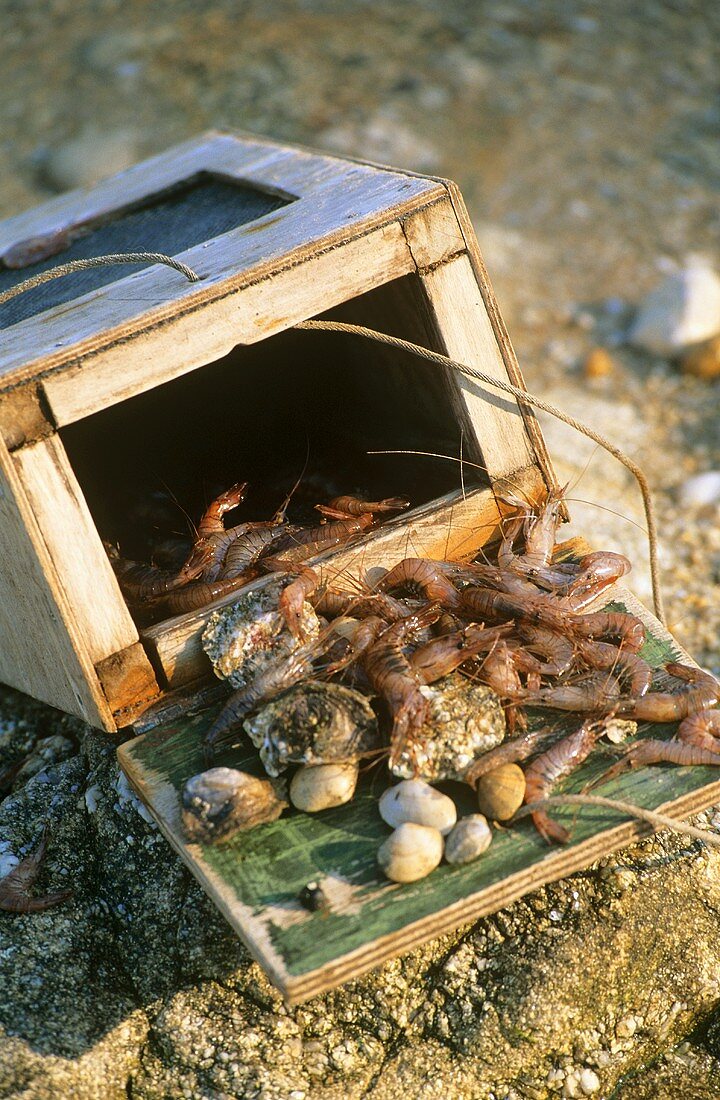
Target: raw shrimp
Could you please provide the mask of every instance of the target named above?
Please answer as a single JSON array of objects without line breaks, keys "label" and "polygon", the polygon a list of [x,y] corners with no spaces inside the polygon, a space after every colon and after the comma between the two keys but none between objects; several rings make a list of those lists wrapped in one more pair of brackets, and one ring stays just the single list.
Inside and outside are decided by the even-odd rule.
[{"label": "raw shrimp", "polygon": [[635,653],[626,651],[611,644],[584,639],[576,642],[576,653],[588,666],[594,669],[608,671],[626,683],[625,691],[634,699],[643,697],[650,688],[652,681],[652,670],[648,664]]},{"label": "raw shrimp", "polygon": [[59,904],[68,899],[72,894],[72,890],[67,889],[46,895],[33,897],[29,892],[37,879],[49,842],[49,832],[45,828],[39,846],[35,851],[23,859],[0,880],[0,910],[16,913],[26,913],[42,911]]},{"label": "raw shrimp", "polygon": [[720,710],[703,710],[698,713],[692,714],[682,721],[677,732],[678,739],[686,743],[715,752],[720,752]]},{"label": "raw shrimp", "polygon": [[316,590],[321,581],[317,572],[306,566],[300,566],[297,570],[297,575],[283,590],[279,599],[279,609],[287,627],[295,638],[299,640],[304,640],[302,628],[302,615],[304,603]]},{"label": "raw shrimp", "polygon": [[617,713],[632,719],[653,722],[672,722],[682,720],[691,715],[716,706],[720,700],[720,684],[712,675],[700,669],[673,662],[666,665],[665,670],[672,676],[682,680],[691,685],[686,691],[675,694],[664,692],[651,692],[640,699],[629,700],[620,704]]},{"label": "raw shrimp", "polygon": [[331,499],[327,505],[316,505],[316,510],[326,515],[338,518],[355,517],[366,514],[381,513],[404,510],[410,506],[410,502],[402,498],[396,497],[373,502],[367,502],[353,496],[345,495]]},{"label": "raw shrimp", "polygon": [[[605,722],[586,720],[579,730],[561,740],[534,760],[525,771],[526,787],[524,802],[528,804],[547,798],[556,782],[566,776],[587,758],[605,727]],[[565,844],[569,838],[569,832],[556,822],[543,810],[535,810],[531,814],[534,825],[546,842],[557,841]]]},{"label": "raw shrimp", "polygon": [[247,582],[247,577],[242,575],[232,578],[222,578],[211,582],[195,581],[176,591],[170,593],[161,599],[164,606],[173,614],[182,614],[202,607],[244,586]]},{"label": "raw shrimp", "polygon": [[186,586],[201,574],[208,560],[210,552],[208,546],[193,550],[179,571],[170,571],[119,557],[116,552],[109,553],[111,563],[124,594],[134,603],[142,603],[157,599]]},{"label": "raw shrimp", "polygon": [[620,695],[620,686],[617,679],[611,675],[600,675],[596,673],[582,678],[572,683],[561,683],[524,696],[523,704],[527,706],[538,706],[583,713],[596,713],[609,710],[617,706]]},{"label": "raw shrimp", "polygon": [[[374,523],[372,514],[363,514],[355,518],[340,520],[336,523],[321,525],[313,528],[301,529],[289,536],[285,544],[275,548],[272,568],[284,568],[289,564],[298,563],[348,541],[355,535],[367,530]],[[268,564],[271,559],[267,559],[262,565]]]},{"label": "raw shrimp", "polygon": [[606,771],[600,779],[592,785],[596,787],[613,779],[628,769],[660,763],[671,763],[683,766],[720,766],[720,743],[716,751],[710,751],[704,747],[674,739],[666,741],[655,739],[644,739],[633,744],[624,754],[621,760]]},{"label": "raw shrimp", "polygon": [[545,749],[558,740],[557,730],[553,727],[542,727],[537,730],[525,733],[494,748],[485,753],[473,763],[464,775],[464,781],[475,787],[478,779],[490,771],[504,764],[518,762],[526,759],[539,749]]},{"label": "raw shrimp", "polygon": [[310,597],[310,601],[319,613],[331,619],[340,616],[349,615],[356,618],[378,615],[388,623],[396,622],[412,613],[413,608],[383,592],[353,594],[345,592],[339,592],[326,588],[322,593]]},{"label": "raw shrimp", "polygon": [[423,683],[429,684],[449,674],[466,661],[480,652],[494,646],[498,641],[501,631],[507,631],[507,626],[476,630],[471,634],[471,628],[464,632],[437,637],[419,648],[409,656],[410,666]]},{"label": "raw shrimp", "polygon": [[608,551],[599,551],[585,556],[578,564],[578,575],[564,588],[556,588],[555,593],[563,597],[569,607],[576,611],[580,611],[591,602],[604,590],[632,569],[631,562],[625,556]]},{"label": "raw shrimp", "polygon": [[610,612],[603,611],[585,614],[568,614],[564,620],[569,634],[587,638],[616,638],[625,649],[637,653],[644,643],[646,634],[645,625],[635,616],[626,612]]},{"label": "raw shrimp", "polygon": [[549,597],[541,595],[529,596],[518,596],[484,587],[465,588],[460,594],[460,607],[466,613],[484,621],[506,621],[515,620],[519,623],[544,626],[561,632],[567,622],[567,615],[554,605]]},{"label": "raw shrimp", "polygon": [[526,647],[532,653],[540,653],[546,660],[540,663],[538,670],[542,675],[560,675],[568,671],[574,662],[575,654],[575,649],[572,643],[567,638],[555,631],[525,623],[518,623],[516,628]]},{"label": "raw shrimp", "polygon": [[233,540],[227,549],[222,565],[222,577],[229,579],[248,573],[280,537],[296,530],[296,528],[289,529],[286,525],[277,525],[271,521],[264,524],[248,524],[246,530]]},{"label": "raw shrimp", "polygon": [[374,690],[383,697],[389,708],[393,718],[393,726],[391,736],[391,763],[396,762],[405,747],[421,729],[427,715],[428,703],[420,690],[419,679],[402,649],[408,638],[414,633],[436,621],[440,613],[439,605],[434,603],[395,624],[389,626],[363,656],[363,667]]},{"label": "raw shrimp", "polygon": [[225,534],[223,516],[236,507],[243,501],[248,485],[247,481],[235,484],[216,498],[206,510],[197,528],[197,535],[200,540],[219,534]]},{"label": "raw shrimp", "polygon": [[428,559],[406,558],[393,567],[376,586],[381,591],[387,591],[396,588],[407,588],[418,591],[428,600],[439,601],[444,608],[452,610],[460,607],[460,595],[441,568],[441,564]]}]

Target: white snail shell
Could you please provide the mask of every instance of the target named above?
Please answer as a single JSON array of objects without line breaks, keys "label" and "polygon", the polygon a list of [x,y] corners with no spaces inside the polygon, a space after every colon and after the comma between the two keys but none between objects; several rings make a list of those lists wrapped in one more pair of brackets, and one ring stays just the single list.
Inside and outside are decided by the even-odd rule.
[{"label": "white snail shell", "polygon": [[460,819],[448,835],[445,842],[445,858],[448,863],[459,865],[471,862],[480,856],[489,846],[492,840],[492,832],[485,817],[481,814],[473,814]]},{"label": "white snail shell", "polygon": [[384,842],[379,849],[377,854],[378,864],[389,879],[399,883],[410,883],[426,877],[439,865],[443,854],[443,838],[438,829],[407,822],[398,827]]},{"label": "white snail shell", "polygon": [[436,829],[443,835],[449,833],[458,818],[455,805],[451,798],[419,779],[412,779],[403,781],[385,791],[379,801],[379,812],[384,821],[395,829],[407,822]]},{"label": "white snail shell", "polygon": [[313,813],[345,804],[351,800],[354,794],[359,772],[358,763],[331,763],[301,767],[294,776],[290,784],[289,794],[291,803],[298,809],[309,813]]}]

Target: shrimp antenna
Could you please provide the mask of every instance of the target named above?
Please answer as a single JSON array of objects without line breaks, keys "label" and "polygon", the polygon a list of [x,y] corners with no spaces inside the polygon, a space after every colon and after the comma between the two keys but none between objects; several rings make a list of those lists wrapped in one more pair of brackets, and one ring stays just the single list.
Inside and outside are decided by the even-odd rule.
[{"label": "shrimp antenna", "polygon": [[197,528],[190,514],[179,501],[175,493],[165,481],[160,476],[156,475],[159,483],[164,489],[172,501],[185,517],[193,533],[194,537],[197,537]]},{"label": "shrimp antenna", "polygon": [[357,335],[410,353],[445,368],[449,367],[480,382],[484,385],[511,395],[523,406],[533,406],[557,418],[603,447],[627,468],[635,478],[641,493],[647,521],[650,569],[655,612],[660,622],[665,623],[658,559],[658,533],[656,516],[648,479],[641,468],[622,450],[590,426],[523,388],[466,365],[441,353],[430,350],[412,342],[365,327],[344,322],[321,320],[310,320],[297,323],[294,328],[301,331],[333,331]]},{"label": "shrimp antenna", "polygon": [[310,442],[309,435],[306,434],[306,455],[302,469],[296,481],[284,499],[280,507],[276,512],[273,518],[272,522],[280,524],[285,521],[287,509],[293,496],[299,487],[306,473],[310,456]]}]

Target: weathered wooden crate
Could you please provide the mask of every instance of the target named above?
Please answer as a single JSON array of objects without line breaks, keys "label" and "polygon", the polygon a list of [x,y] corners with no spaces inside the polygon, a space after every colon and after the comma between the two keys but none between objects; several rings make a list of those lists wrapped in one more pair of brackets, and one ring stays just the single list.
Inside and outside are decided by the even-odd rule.
[{"label": "weathered wooden crate", "polygon": [[[498,534],[503,487],[538,500],[554,479],[530,408],[401,352],[354,338],[294,331],[294,323],[319,316],[358,323],[401,336],[522,387],[522,379],[495,302],[460,195],[452,183],[326,156],[247,137],[212,133],[146,162],[85,193],[70,194],[0,225],[0,290],[53,263],[110,252],[152,250],[173,254],[202,276],[194,285],[166,267],[98,269],[41,286],[0,309],[0,679],[108,731],[144,732],[118,749],[122,766],[164,833],[290,1001],[302,1000],[619,847],[638,832],[638,825],[608,811],[583,812],[567,848],[549,851],[528,825],[501,832],[478,865],[439,868],[428,880],[402,888],[381,879],[374,856],[383,833],[371,777],[351,804],[315,816],[291,814],[216,848],[186,843],[179,820],[179,793],[185,780],[202,767],[201,735],[214,715],[210,668],[199,641],[211,609],[237,599],[237,593],[197,612],[139,628],[125,605],[102,540],[126,542],[124,503],[143,470],[171,479],[178,468],[189,496],[200,501],[210,480],[223,486],[247,478],[258,492],[273,472],[301,467],[309,439],[322,470],[340,465],[377,497],[407,493],[415,508],[344,550],[326,555],[338,581],[410,554],[467,559]],[[617,780],[610,793],[680,814],[711,804],[720,789],[708,769],[648,770]],[[368,459],[367,452],[393,449],[462,454],[468,462],[463,490],[451,463],[437,476],[422,458]],[[297,902],[299,889],[318,874],[333,879],[337,896],[331,913],[310,913]],[[655,620],[642,610],[651,631],[644,655],[657,667],[680,651]],[[10,266],[51,242],[62,252],[19,271]],[[592,757],[572,782],[582,784],[600,770]],[[242,752],[220,761],[238,765]]]},{"label": "weathered wooden crate", "polygon": [[[129,612],[103,548],[103,538],[123,538],[121,502],[140,465],[161,470],[177,462],[199,491],[213,475],[227,485],[240,478],[259,484],[280,451],[301,466],[308,434],[316,448],[329,439],[352,454],[380,448],[453,446],[488,472],[467,496],[424,488],[427,462],[413,475],[415,511],[367,539],[366,566],[392,560],[401,544],[470,553],[494,532],[499,512],[488,487],[505,478],[532,494],[551,477],[537,424],[512,398],[489,398],[474,383],[365,342],[288,331],[295,322],[322,315],[361,322],[434,348],[519,385],[522,381],[458,191],[452,184],[250,138],[212,133],[128,170],[89,191],[68,194],[0,225],[0,255],[10,262],[40,241],[72,242],[59,255],[21,270],[0,270],[0,290],[60,261],[112,252],[146,250],[169,252],[201,274],[195,285],[167,267],[97,269],[46,284],[2,307],[0,355],[0,679],[111,732],[126,725],[168,690],[195,682],[210,670],[198,642],[208,611],[179,617],[139,632]],[[458,485],[454,469],[445,484]]]}]

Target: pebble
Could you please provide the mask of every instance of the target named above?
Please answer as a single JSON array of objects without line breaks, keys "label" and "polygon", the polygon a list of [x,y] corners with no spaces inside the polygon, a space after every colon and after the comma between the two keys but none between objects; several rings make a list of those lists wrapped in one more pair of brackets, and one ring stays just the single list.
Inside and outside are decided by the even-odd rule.
[{"label": "pebble", "polygon": [[447,835],[456,823],[457,817],[456,806],[450,798],[418,778],[403,781],[385,791],[379,801],[379,812],[384,821],[394,828],[407,823],[430,827],[437,830],[443,835]]},{"label": "pebble", "polygon": [[313,813],[345,804],[351,800],[354,794],[359,773],[359,765],[355,763],[331,763],[312,766],[301,767],[294,776],[290,784],[289,795],[291,803],[298,809],[309,813]]},{"label": "pebble", "polygon": [[439,865],[443,854],[443,837],[437,829],[409,822],[405,822],[395,829],[380,847],[377,856],[378,864],[389,879],[399,883],[409,883],[424,878]]},{"label": "pebble", "polygon": [[579,1079],[579,1084],[583,1095],[591,1095],[600,1089],[600,1081],[596,1073],[591,1068],[585,1068],[581,1073]]},{"label": "pebble", "polygon": [[57,191],[91,187],[101,180],[127,168],[138,159],[137,137],[129,130],[120,130],[103,133],[93,130],[89,130],[51,151],[43,167],[43,171],[46,181]]},{"label": "pebble", "polygon": [[516,763],[507,763],[493,769],[479,778],[477,785],[478,808],[491,821],[508,821],[523,804],[526,785],[525,776],[521,768]]},{"label": "pebble", "polygon": [[678,489],[678,497],[681,505],[689,507],[706,507],[720,502],[720,471],[715,470],[703,472],[688,479]]},{"label": "pebble", "polygon": [[691,346],[710,339],[720,333],[720,279],[704,259],[697,257],[690,259],[682,270],[669,275],[643,299],[629,334],[630,343],[652,354],[663,356],[674,356]]},{"label": "pebble", "polygon": [[616,368],[613,360],[609,353],[602,347],[595,347],[589,353],[585,359],[583,365],[583,373],[586,379],[594,379],[606,377],[612,374]]},{"label": "pebble", "polygon": [[488,848],[492,840],[492,832],[485,817],[481,814],[473,814],[460,819],[447,836],[445,843],[445,858],[449,864],[460,865],[474,861]]},{"label": "pebble", "polygon": [[720,376],[720,335],[691,349],[683,356],[681,365],[684,372],[707,381],[712,380]]}]

